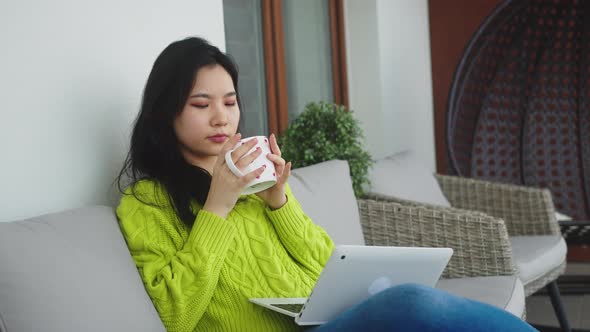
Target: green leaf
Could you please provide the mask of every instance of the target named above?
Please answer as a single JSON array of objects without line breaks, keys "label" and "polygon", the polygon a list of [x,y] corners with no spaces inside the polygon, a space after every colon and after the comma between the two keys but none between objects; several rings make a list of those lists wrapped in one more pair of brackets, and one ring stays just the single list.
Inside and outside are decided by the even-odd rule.
[{"label": "green leaf", "polygon": [[289,125],[283,134],[278,139],[284,160],[291,161],[294,168],[307,166],[330,160],[338,159],[348,161],[355,195],[361,198],[364,194],[364,190],[370,183],[368,176],[368,170],[372,163],[371,155],[364,147],[364,136],[358,121],[354,118],[352,110],[348,111],[345,106],[320,101],[308,103],[301,114],[293,121]]}]

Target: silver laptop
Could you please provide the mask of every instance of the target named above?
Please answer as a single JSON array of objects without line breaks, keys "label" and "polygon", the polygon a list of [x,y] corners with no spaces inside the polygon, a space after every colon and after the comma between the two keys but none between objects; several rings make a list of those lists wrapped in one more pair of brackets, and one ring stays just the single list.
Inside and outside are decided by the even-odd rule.
[{"label": "silver laptop", "polygon": [[371,296],[387,288],[406,283],[416,283],[434,287],[447,264],[453,252],[451,248],[392,247],[339,245],[333,251],[308,298],[249,298],[250,301],[267,308],[295,318],[295,322],[299,325],[319,325],[334,319],[343,311],[361,302]]}]

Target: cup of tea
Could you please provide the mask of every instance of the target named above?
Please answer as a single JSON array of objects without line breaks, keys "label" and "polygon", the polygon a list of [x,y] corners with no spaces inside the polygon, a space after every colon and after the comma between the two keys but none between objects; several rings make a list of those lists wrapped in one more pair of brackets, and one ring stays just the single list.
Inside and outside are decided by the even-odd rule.
[{"label": "cup of tea", "polygon": [[[253,194],[268,189],[277,183],[275,164],[266,157],[271,152],[269,139],[264,136],[254,136],[242,139],[241,139],[239,143],[225,154],[226,163],[231,171],[237,176],[241,177],[261,167],[265,167],[264,172],[248,183],[241,193],[243,195]],[[233,160],[231,154],[234,150],[252,139],[256,139],[258,140],[257,144],[242,157],[242,158],[254,152],[259,147],[263,152],[243,170],[238,169]]]}]

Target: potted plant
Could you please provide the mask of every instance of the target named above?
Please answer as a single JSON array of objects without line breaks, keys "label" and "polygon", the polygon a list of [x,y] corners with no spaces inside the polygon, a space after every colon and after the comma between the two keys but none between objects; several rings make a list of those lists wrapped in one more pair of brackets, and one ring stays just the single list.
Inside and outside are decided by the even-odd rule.
[{"label": "potted plant", "polygon": [[371,155],[363,148],[364,136],[357,119],[353,118],[353,112],[340,105],[321,102],[313,102],[306,105],[303,112],[293,121],[289,125],[279,140],[283,157],[292,163],[292,168],[303,167],[325,161],[337,159],[348,161],[353,186],[356,197],[361,197],[369,184],[368,170],[372,162]]}]

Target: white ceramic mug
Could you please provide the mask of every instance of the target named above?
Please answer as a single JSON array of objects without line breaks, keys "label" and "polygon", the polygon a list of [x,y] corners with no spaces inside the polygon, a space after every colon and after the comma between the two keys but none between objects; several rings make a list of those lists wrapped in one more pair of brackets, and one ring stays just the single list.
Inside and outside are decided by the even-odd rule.
[{"label": "white ceramic mug", "polygon": [[[271,152],[269,139],[264,136],[254,136],[252,137],[244,138],[231,150],[225,154],[225,159],[229,168],[235,175],[240,177],[265,165],[265,169],[263,173],[248,183],[241,193],[243,195],[256,193],[267,189],[276,184],[276,172],[274,163],[267,158],[267,155]],[[263,152],[242,171],[237,168],[233,161],[231,154],[234,150],[251,139],[258,139],[257,144],[249,151],[244,156],[244,157],[255,151],[259,147]]]}]

